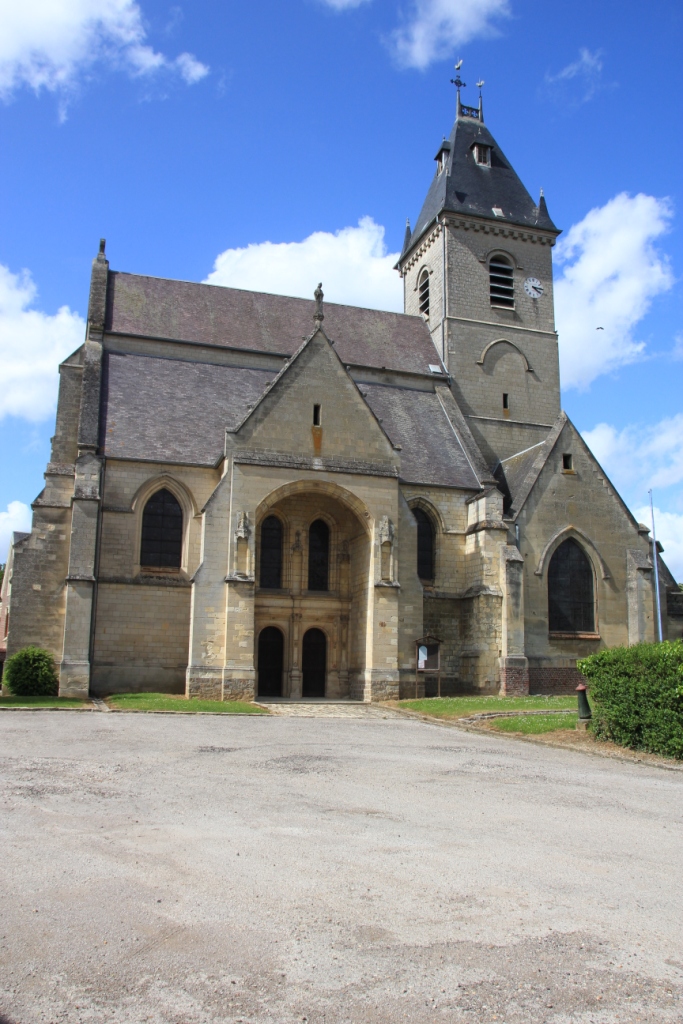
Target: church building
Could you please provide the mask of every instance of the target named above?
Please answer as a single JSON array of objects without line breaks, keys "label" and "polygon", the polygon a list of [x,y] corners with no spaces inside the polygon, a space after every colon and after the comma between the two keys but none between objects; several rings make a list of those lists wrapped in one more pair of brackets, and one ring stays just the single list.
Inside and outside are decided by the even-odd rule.
[{"label": "church building", "polygon": [[[86,338],[62,365],[56,426],[44,488],[33,504],[32,530],[13,539],[0,608],[0,641],[8,655],[31,643],[50,649],[59,668],[61,695],[80,696],[156,690],[219,699],[328,697],[374,701],[434,693],[556,693],[572,691],[580,680],[576,660],[606,647],[655,640],[658,617],[650,531],[634,518],[562,409],[553,299],[552,248],[559,233],[542,198],[532,199],[486,125],[481,107],[464,106],[458,91],[457,119],[436,153],[436,170],[413,230],[408,227],[397,268],[404,285],[404,314],[325,303],[320,285],[310,300],[112,271],[102,241],[92,269]],[[661,558],[658,563],[664,638],[683,635],[682,596]]]}]

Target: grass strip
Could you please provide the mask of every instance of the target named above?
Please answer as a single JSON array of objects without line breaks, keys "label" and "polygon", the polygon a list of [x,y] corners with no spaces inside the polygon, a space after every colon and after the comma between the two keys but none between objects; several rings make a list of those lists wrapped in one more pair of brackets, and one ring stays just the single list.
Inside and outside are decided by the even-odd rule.
[{"label": "grass strip", "polygon": [[564,714],[524,716],[487,720],[486,727],[499,731],[529,735],[534,735],[561,730],[575,729],[578,718],[578,712],[568,712]]},{"label": "grass strip", "polygon": [[441,719],[457,719],[484,712],[497,712],[543,710],[554,711],[561,710],[574,711],[577,707],[577,699],[575,695],[554,697],[534,696],[521,697],[473,696],[434,698],[427,698],[415,700],[403,700],[397,703],[398,708],[404,708]]},{"label": "grass strip", "polygon": [[88,702],[78,698],[40,697],[26,697],[0,696],[0,707],[32,707],[55,708],[77,708],[88,706]]},{"label": "grass strip", "polygon": [[211,712],[226,714],[268,714],[267,710],[250,703],[241,701],[218,701],[193,698],[188,699],[181,695],[174,695],[155,693],[115,694],[107,698],[107,704],[114,710],[159,711],[169,711],[179,713]]}]

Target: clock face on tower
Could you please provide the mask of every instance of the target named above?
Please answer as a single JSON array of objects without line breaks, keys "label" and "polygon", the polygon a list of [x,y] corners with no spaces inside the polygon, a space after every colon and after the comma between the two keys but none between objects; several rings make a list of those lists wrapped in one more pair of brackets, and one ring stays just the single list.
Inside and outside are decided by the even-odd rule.
[{"label": "clock face on tower", "polygon": [[526,293],[533,299],[537,299],[541,297],[544,290],[541,281],[533,277],[529,277],[524,282],[524,288]]}]

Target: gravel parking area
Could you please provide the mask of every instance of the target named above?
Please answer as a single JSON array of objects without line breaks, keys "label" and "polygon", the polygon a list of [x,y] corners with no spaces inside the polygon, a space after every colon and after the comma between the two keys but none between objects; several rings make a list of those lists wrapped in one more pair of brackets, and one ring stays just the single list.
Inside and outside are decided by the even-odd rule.
[{"label": "gravel parking area", "polygon": [[435,1021],[518,1024],[679,1022],[683,1016],[683,773],[614,761],[398,717],[326,718],[27,713],[0,715],[0,1009],[15,1024],[61,1022],[91,1024],[263,1024],[380,1024]]}]

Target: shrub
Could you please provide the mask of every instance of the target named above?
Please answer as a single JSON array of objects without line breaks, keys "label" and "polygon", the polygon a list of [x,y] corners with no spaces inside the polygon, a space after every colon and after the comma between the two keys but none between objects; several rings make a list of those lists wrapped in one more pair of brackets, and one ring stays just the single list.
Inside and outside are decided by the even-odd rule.
[{"label": "shrub", "polygon": [[28,646],[14,654],[6,661],[4,673],[4,681],[13,696],[25,697],[32,696],[56,696],[58,692],[58,681],[54,666],[52,655],[47,651],[34,646]]},{"label": "shrub", "polygon": [[645,643],[629,647],[618,647],[603,651],[577,662],[577,666],[590,683],[590,692],[593,703],[593,729],[597,738],[608,739],[625,746],[683,759],[683,640],[660,643]]}]

